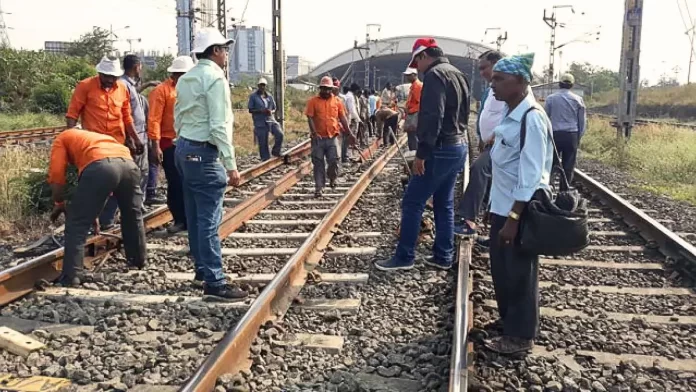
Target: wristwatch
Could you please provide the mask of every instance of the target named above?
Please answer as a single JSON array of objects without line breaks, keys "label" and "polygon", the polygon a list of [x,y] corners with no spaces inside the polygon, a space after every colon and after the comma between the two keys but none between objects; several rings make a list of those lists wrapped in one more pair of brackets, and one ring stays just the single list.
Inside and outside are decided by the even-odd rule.
[{"label": "wristwatch", "polygon": [[513,211],[511,211],[508,213],[508,217],[512,218],[514,220],[519,221],[520,219],[520,215]]}]

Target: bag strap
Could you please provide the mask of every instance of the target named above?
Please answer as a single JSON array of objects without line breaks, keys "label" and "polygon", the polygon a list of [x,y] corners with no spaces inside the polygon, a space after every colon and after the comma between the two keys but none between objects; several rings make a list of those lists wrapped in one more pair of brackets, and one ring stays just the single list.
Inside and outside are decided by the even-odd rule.
[{"label": "bag strap", "polygon": [[[557,149],[551,130],[551,128],[547,126],[547,135],[550,139],[552,143],[554,151],[554,159],[558,164],[565,185],[568,190],[569,188],[569,183],[565,172],[560,165],[560,156]],[[528,113],[535,110],[541,110],[536,106],[532,106],[523,114],[521,122],[520,137],[520,153],[524,146],[526,138],[526,118]]]}]

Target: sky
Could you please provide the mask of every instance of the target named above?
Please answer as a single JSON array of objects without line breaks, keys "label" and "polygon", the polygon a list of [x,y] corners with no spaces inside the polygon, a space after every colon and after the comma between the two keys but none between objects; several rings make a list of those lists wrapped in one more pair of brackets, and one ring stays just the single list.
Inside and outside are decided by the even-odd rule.
[{"label": "sky", "polygon": [[[536,52],[534,70],[540,72],[549,62],[550,29],[542,20],[544,9],[550,12],[553,6],[572,5],[574,13],[568,8],[557,9],[557,19],[567,27],[557,29],[556,46],[580,38],[586,33],[600,32],[600,39],[589,42],[572,42],[557,52],[556,68],[567,69],[567,65],[574,61],[585,62],[615,70],[619,67],[624,0],[530,0],[525,2],[512,0],[482,1],[430,0],[407,7],[405,2],[362,0],[341,1],[333,0],[284,0],[283,5],[283,36],[286,54],[302,56],[317,64],[352,46],[354,39],[364,42],[367,23],[381,24],[380,32],[372,31],[372,38],[385,38],[402,35],[445,36],[477,42],[490,43],[498,32],[485,33],[487,28],[500,28],[509,35],[502,48],[505,53]],[[127,38],[140,38],[142,42],[133,42],[133,50],[154,50],[176,53],[176,19],[175,0],[3,0],[1,4],[11,43],[14,48],[41,49],[45,40],[74,40],[94,26],[113,29],[120,39],[119,48],[126,51],[129,47]],[[696,18],[696,0],[644,0],[641,64],[641,78],[654,83],[664,74],[678,77],[680,82],[686,83],[689,64],[690,43],[685,31],[692,26],[688,12]],[[246,3],[248,7],[243,19],[245,25],[271,28],[271,0],[227,0],[228,15],[240,21]]]}]

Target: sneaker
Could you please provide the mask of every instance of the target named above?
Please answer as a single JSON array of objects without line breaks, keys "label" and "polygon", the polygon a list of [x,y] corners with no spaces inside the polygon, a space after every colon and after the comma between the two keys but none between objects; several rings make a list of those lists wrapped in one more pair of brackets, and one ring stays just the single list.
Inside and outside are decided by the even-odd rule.
[{"label": "sneaker", "polygon": [[166,204],[166,199],[160,197],[154,196],[150,197],[147,197],[144,203],[144,204],[148,206],[157,205],[161,205]]},{"label": "sneaker", "polygon": [[532,340],[508,336],[499,336],[486,341],[485,344],[486,348],[502,355],[512,355],[522,353],[526,353],[532,350],[534,345]]},{"label": "sneaker", "polygon": [[424,259],[423,262],[424,264],[443,270],[448,270],[452,268],[453,263],[450,260],[449,262],[443,261],[434,257],[435,256],[429,256]]},{"label": "sneaker", "polygon": [[316,190],[314,194],[315,199],[316,198],[318,198],[322,197],[323,191],[321,190]]},{"label": "sneaker", "polygon": [[467,237],[471,237],[476,236],[477,232],[468,221],[464,220],[463,219],[460,223],[456,224],[455,225],[454,232],[459,235]]},{"label": "sneaker", "polygon": [[217,302],[231,302],[242,301],[248,297],[248,293],[232,285],[227,284],[219,286],[211,286],[205,285],[204,289],[203,298],[204,301]]},{"label": "sneaker", "polygon": [[398,260],[394,257],[386,260],[375,261],[374,265],[376,269],[383,271],[402,270],[409,270],[414,268],[414,263],[412,262],[409,263]]},{"label": "sneaker", "polygon": [[186,225],[182,223],[179,223],[172,225],[167,228],[167,232],[170,234],[176,234],[178,233],[187,231]]}]

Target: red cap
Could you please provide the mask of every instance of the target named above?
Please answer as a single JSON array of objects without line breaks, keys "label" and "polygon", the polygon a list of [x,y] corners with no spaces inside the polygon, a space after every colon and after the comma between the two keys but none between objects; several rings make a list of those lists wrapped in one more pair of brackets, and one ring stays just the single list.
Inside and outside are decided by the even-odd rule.
[{"label": "red cap", "polygon": [[408,67],[415,68],[414,60],[416,56],[425,50],[429,48],[438,47],[437,41],[433,38],[420,38],[415,41],[412,50],[412,57]]}]

